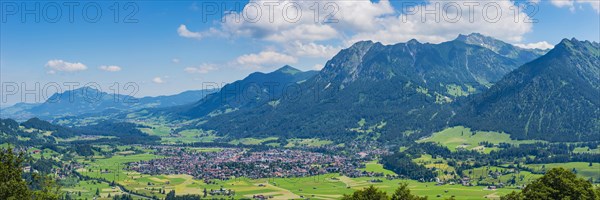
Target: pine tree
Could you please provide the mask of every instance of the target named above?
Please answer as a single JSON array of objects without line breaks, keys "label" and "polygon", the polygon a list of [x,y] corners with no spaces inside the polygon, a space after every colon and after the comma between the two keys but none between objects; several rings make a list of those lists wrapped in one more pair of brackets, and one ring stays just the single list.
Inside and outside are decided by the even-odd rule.
[{"label": "pine tree", "polygon": [[352,195],[345,195],[341,198],[344,200],[386,200],[389,198],[386,193],[386,192],[378,190],[378,189],[371,185],[371,186],[362,190],[355,191]]},{"label": "pine tree", "polygon": [[[59,199],[62,195],[54,181],[45,176],[41,176],[36,173],[31,174],[39,181],[39,186],[34,187],[31,185],[28,186],[27,182],[22,179],[22,167],[24,160],[24,155],[22,152],[17,154],[10,148],[8,149],[0,148],[0,199],[39,199],[52,200]],[[34,190],[28,188],[30,188],[37,188]]]},{"label": "pine tree", "polygon": [[64,199],[67,200],[72,200],[72,198],[69,192],[68,191],[65,195]]},{"label": "pine tree", "polygon": [[577,175],[569,170],[562,168],[553,168],[546,173],[545,175],[529,184],[520,193],[514,192],[503,197],[500,199],[507,200],[541,199],[567,199],[590,200],[599,199],[600,195],[596,190],[595,192],[593,185],[585,179],[577,177]]},{"label": "pine tree", "polygon": [[15,155],[11,149],[6,150],[2,149],[0,151],[0,191],[0,199],[28,199],[30,194],[26,182],[21,178],[21,174],[22,170],[20,170],[21,163],[24,161],[24,154],[22,153]]},{"label": "pine tree", "polygon": [[395,191],[391,198],[391,200],[425,200],[428,198],[426,197],[422,197],[416,196],[411,194],[411,192],[408,188],[408,184],[404,183],[401,183],[400,185]]}]

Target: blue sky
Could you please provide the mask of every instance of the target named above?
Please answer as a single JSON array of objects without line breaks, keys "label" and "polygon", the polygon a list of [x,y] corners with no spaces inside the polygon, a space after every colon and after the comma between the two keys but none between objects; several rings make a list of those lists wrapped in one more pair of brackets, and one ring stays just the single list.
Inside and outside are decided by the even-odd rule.
[{"label": "blue sky", "polygon": [[[575,37],[579,39],[598,41],[600,36],[600,6],[598,1],[567,0],[498,1],[452,1],[463,10],[460,20],[454,21],[457,11],[448,1],[442,1],[436,12],[441,21],[435,21],[435,14],[426,15],[424,20],[421,11],[434,9],[439,4],[429,1],[318,1],[319,15],[316,23],[314,1],[298,1],[296,5],[284,0],[273,6],[273,18],[269,19],[269,7],[265,5],[266,0],[246,1],[188,1],[136,1],[132,3],[111,1],[93,2],[82,2],[73,7],[73,22],[69,18],[69,7],[64,2],[2,2],[1,11],[2,20],[0,30],[0,76],[3,86],[17,83],[21,89],[35,89],[34,83],[40,83],[40,90],[50,83],[78,82],[81,86],[91,82],[98,83],[106,92],[115,82],[120,84],[120,93],[130,93],[122,88],[125,83],[134,82],[139,89],[134,96],[173,94],[192,89],[200,89],[205,85],[213,83],[226,83],[240,79],[255,71],[268,72],[286,64],[305,70],[318,69],[340,49],[360,40],[373,40],[388,44],[403,42],[415,38],[422,42],[437,43],[453,39],[458,33],[466,34],[478,32],[529,48],[547,48],[565,38]],[[8,95],[4,91],[1,104],[8,105],[23,101],[43,101],[44,95],[21,97],[22,90],[16,95]],[[466,2],[478,3],[473,10],[473,22],[469,21]],[[537,23],[529,23],[525,21],[535,6]],[[510,10],[513,5],[533,5],[528,9]],[[34,9],[38,3],[39,9],[23,16],[24,9]],[[336,12],[333,20],[325,18],[334,8]],[[102,13],[94,22],[96,5]],[[262,16],[255,19],[257,10],[261,10]],[[497,18],[495,10],[499,10],[504,14]],[[295,14],[298,7],[302,9],[301,16]],[[62,14],[53,22],[58,9]],[[236,22],[234,17],[241,13],[240,21]],[[515,12],[519,18],[515,23]],[[489,2],[493,4],[484,9]],[[126,17],[133,12],[132,18]],[[36,23],[35,17],[41,17]],[[114,10],[119,10],[117,17]]]}]

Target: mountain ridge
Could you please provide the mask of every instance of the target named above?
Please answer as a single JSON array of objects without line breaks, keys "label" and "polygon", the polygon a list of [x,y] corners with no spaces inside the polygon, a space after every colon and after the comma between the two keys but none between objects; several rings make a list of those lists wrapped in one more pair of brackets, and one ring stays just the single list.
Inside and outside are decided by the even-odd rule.
[{"label": "mountain ridge", "polygon": [[438,44],[422,43],[412,40],[405,43],[386,45],[370,41],[361,41],[341,51],[326,63],[323,69],[314,77],[301,84],[302,92],[296,100],[281,100],[277,106],[265,105],[243,112],[236,112],[209,118],[199,128],[213,130],[237,137],[256,137],[260,136],[299,137],[351,138],[364,133],[353,131],[358,121],[365,119],[370,126],[380,127],[376,132],[378,136],[373,135],[369,136],[375,139],[393,139],[407,131],[415,133],[412,137],[417,137],[447,125],[448,121],[453,114],[453,102],[470,95],[482,92],[509,72],[519,67],[517,60],[497,53],[484,47],[455,40]]},{"label": "mountain ridge", "polygon": [[521,65],[538,57],[547,53],[550,49],[527,49],[516,46],[502,41],[488,36],[483,35],[479,33],[472,33],[468,35],[461,34],[454,40],[464,42],[468,44],[478,45],[489,49],[497,53],[505,56],[514,59]]},{"label": "mountain ridge", "polygon": [[144,108],[164,107],[175,106],[190,103],[195,99],[199,99],[213,91],[207,90],[192,90],[186,91],[173,95],[164,95],[153,97],[146,97],[138,98],[121,94],[110,94],[91,87],[81,87],[54,94],[42,103],[19,103],[1,110],[3,118],[14,118],[20,120],[25,120],[33,117],[37,117],[45,119],[53,119],[62,117],[73,116],[111,111],[128,111]]},{"label": "mountain ridge", "polygon": [[486,130],[506,131],[513,137],[519,139],[541,139],[559,141],[579,141],[584,138],[597,137],[600,130],[600,79],[600,63],[598,59],[600,55],[600,45],[594,42],[582,41],[574,39],[564,39],[545,55],[522,66],[518,69],[508,74],[500,81],[484,93],[475,97],[465,104],[461,111],[465,116],[454,119],[454,123],[469,126],[477,129]]},{"label": "mountain ridge", "polygon": [[220,91],[216,92],[205,97],[188,106],[182,106],[177,108],[172,111],[178,115],[194,118],[203,117],[207,115],[217,115],[242,109],[251,108],[273,101],[281,97],[286,88],[294,86],[298,83],[314,76],[318,72],[314,71],[302,71],[287,65],[269,73],[255,72],[250,74],[242,80],[235,81],[222,87]]}]

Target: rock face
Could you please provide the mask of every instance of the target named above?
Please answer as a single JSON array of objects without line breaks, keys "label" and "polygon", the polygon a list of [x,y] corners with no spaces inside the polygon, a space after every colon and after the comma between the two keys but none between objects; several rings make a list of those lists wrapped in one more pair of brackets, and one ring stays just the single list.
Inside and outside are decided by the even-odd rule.
[{"label": "rock face", "polygon": [[461,86],[465,92],[469,88],[480,90],[486,88],[506,74],[519,66],[519,62],[515,60],[478,45],[473,45],[457,40],[447,42],[439,44],[422,44],[415,40],[393,45],[384,45],[367,41],[357,43],[347,49],[343,50],[329,61],[319,75],[317,81],[330,83],[343,87],[357,80],[377,81],[395,79],[409,81],[427,89],[432,89],[447,96],[454,96],[444,88],[449,85]]},{"label": "rock face", "polygon": [[467,35],[459,35],[455,40],[466,42],[464,43],[478,45],[489,49],[499,54],[516,60],[517,63],[521,65],[532,60],[537,58],[542,55],[546,54],[550,50],[534,49],[526,49],[515,46],[494,38],[482,35],[478,33],[474,33]]}]

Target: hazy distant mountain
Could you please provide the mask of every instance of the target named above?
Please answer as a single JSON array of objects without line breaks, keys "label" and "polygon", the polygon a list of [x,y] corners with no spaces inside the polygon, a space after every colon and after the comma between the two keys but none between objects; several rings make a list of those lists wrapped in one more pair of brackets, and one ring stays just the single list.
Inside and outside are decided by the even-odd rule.
[{"label": "hazy distant mountain", "polygon": [[298,98],[280,100],[277,106],[265,105],[243,112],[238,112],[212,118],[201,126],[206,128],[241,137],[277,135],[284,137],[353,137],[365,133],[354,129],[359,121],[364,118],[368,126],[377,127],[377,132],[382,133],[379,139],[405,133],[426,133],[436,128],[445,126],[452,113],[452,103],[469,95],[484,91],[505,75],[517,68],[524,58],[504,55],[484,46],[467,43],[458,39],[440,44],[421,43],[415,40],[391,45],[384,45],[367,41],[359,42],[346,49],[342,50],[327,63],[321,72],[314,77],[300,84],[302,91]]},{"label": "hazy distant mountain", "polygon": [[72,90],[69,90],[62,93],[55,93],[43,103],[39,105],[26,110],[26,112],[30,113],[34,116],[45,118],[52,118],[55,116],[73,116],[86,113],[100,112],[107,109],[113,109],[124,110],[134,106],[136,99],[130,96],[117,94],[115,95],[100,91],[90,87],[83,87]]},{"label": "hazy distant mountain", "polygon": [[477,129],[505,131],[511,134],[514,138],[525,139],[539,139],[559,141],[569,141],[600,140],[600,43],[565,39],[546,55],[522,66],[506,76],[486,92],[477,96],[465,105],[464,109],[456,118],[457,123],[466,125]]},{"label": "hazy distant mountain", "polygon": [[[139,130],[142,126],[134,123],[105,120],[97,121],[92,125],[76,127],[69,127],[51,123],[47,121],[37,118],[32,118],[20,123],[12,119],[4,119],[0,118],[0,140],[15,146],[36,145],[42,145],[55,144],[59,138],[72,138],[76,136],[87,136],[87,138],[95,138],[92,140],[85,140],[91,142],[114,144],[148,144],[155,143],[161,139],[158,136],[150,135]],[[88,155],[94,155],[90,150]]]},{"label": "hazy distant mountain", "polygon": [[470,44],[478,45],[489,49],[497,53],[510,58],[514,59],[520,65],[524,64],[543,55],[550,50],[534,49],[524,49],[502,41],[494,38],[477,33],[473,33],[468,35],[459,35],[455,40],[460,41]]},{"label": "hazy distant mountain", "polygon": [[76,116],[84,114],[107,112],[115,112],[145,108],[155,108],[182,105],[194,102],[208,94],[210,91],[199,90],[193,91],[187,91],[179,94],[166,96],[136,98],[131,96],[116,94],[111,94],[94,89],[90,87],[82,87],[76,89],[54,94],[43,103],[39,104],[32,104],[20,103],[10,107],[1,110],[3,118],[12,118],[22,120],[33,117],[37,117],[45,119],[51,119],[68,116]]},{"label": "hazy distant mountain", "polygon": [[183,105],[198,101],[200,99],[213,92],[212,90],[208,89],[206,90],[193,90],[185,91],[181,93],[173,95],[165,95],[153,97],[147,97],[139,98],[139,104],[143,105],[143,107],[157,107],[157,108]]},{"label": "hazy distant mountain", "polygon": [[308,71],[304,72],[287,65],[269,73],[254,72],[243,79],[226,85],[218,92],[211,94],[191,105],[174,109],[176,112],[189,117],[201,117],[209,114],[216,115],[241,109],[250,108],[265,104],[270,102],[274,104],[278,102],[271,102],[277,100],[282,96],[285,91],[293,90],[298,83],[304,81],[318,73],[315,71]]},{"label": "hazy distant mountain", "polygon": [[3,108],[0,109],[0,118],[12,117],[14,118],[21,119],[25,119],[34,117],[30,115],[32,114],[25,111],[41,104],[37,103],[17,103],[17,104]]}]

